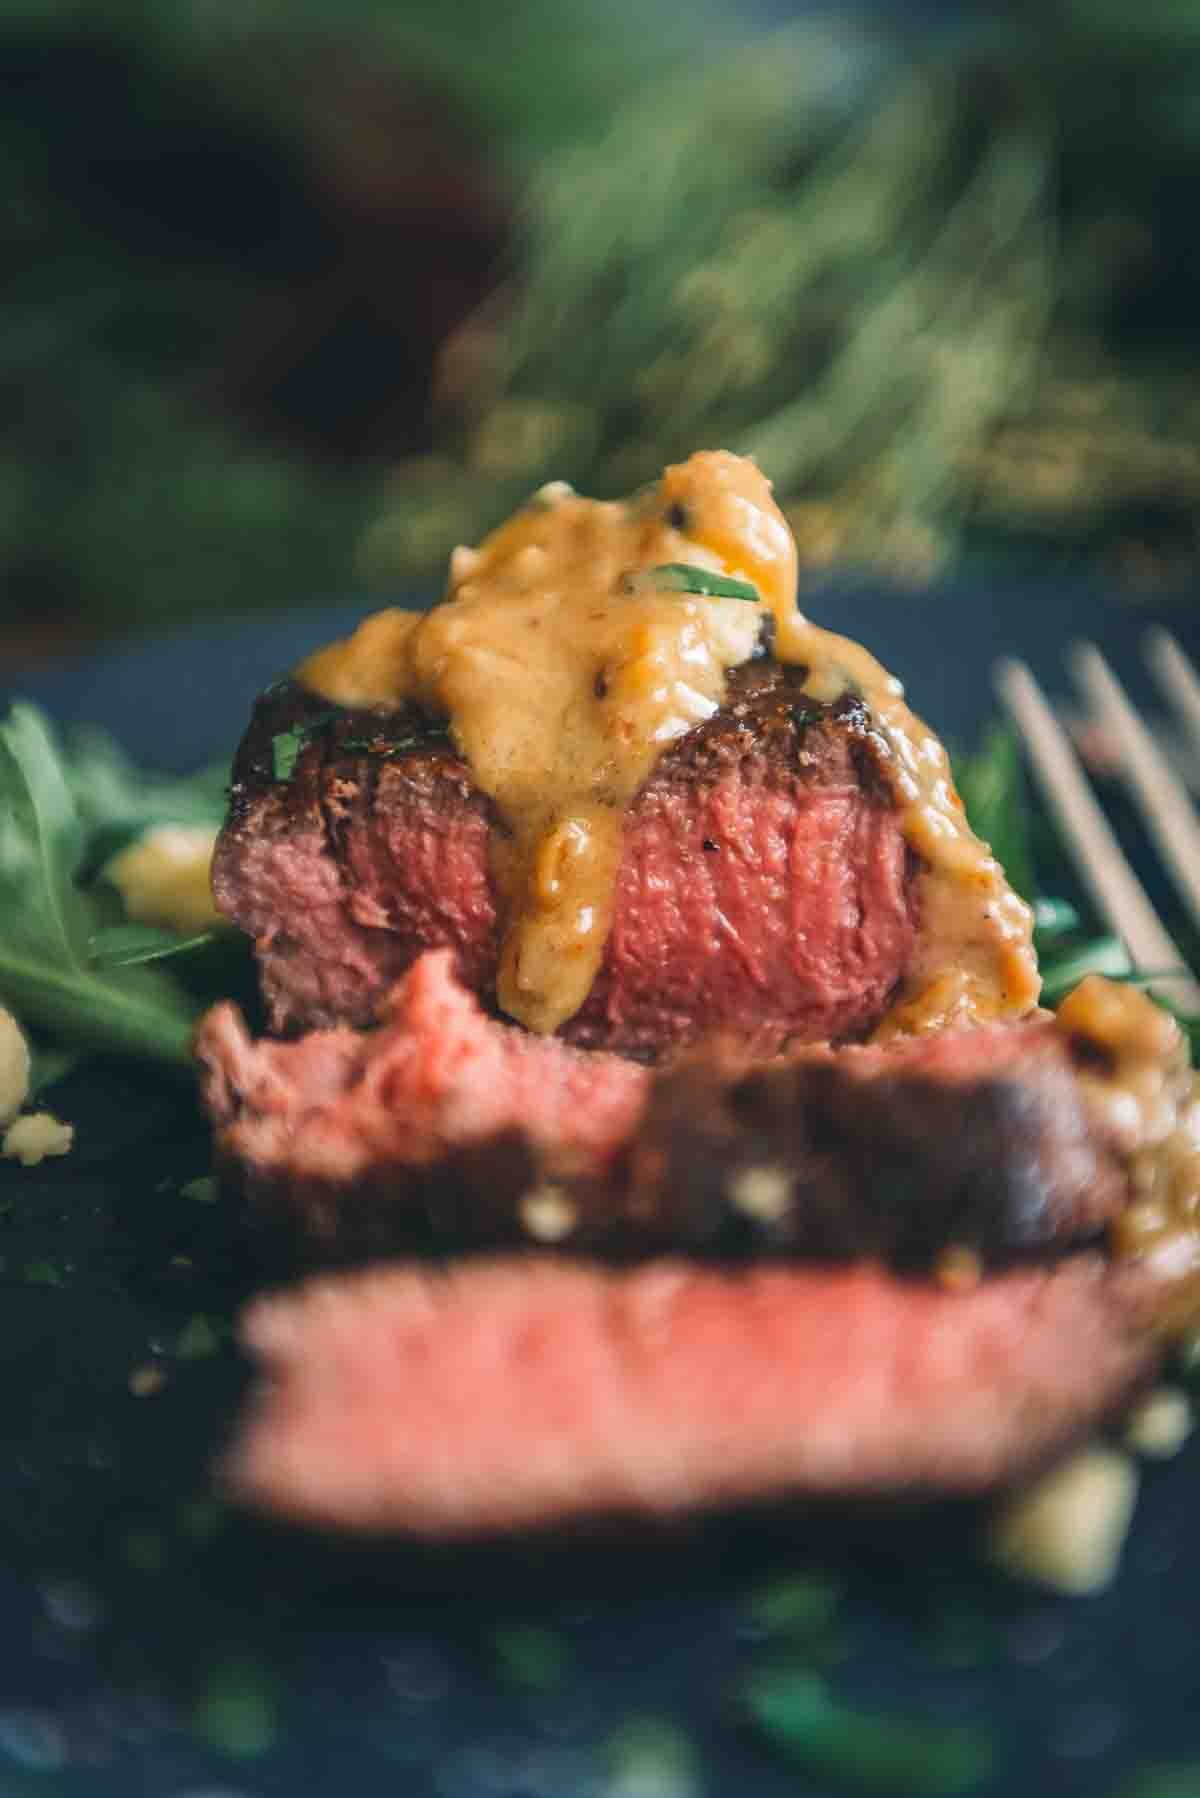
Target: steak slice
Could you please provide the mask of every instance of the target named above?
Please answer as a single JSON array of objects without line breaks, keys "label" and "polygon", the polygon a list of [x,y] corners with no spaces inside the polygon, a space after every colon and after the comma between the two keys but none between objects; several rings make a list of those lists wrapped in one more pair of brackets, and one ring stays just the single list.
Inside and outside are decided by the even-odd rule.
[{"label": "steak slice", "polygon": [[673,1248],[707,1255],[874,1256],[906,1268],[930,1266],[948,1246],[966,1246],[988,1262],[1096,1236],[1130,1197],[1126,1165],[1083,1106],[1067,1035],[1047,1016],[861,1048],[800,1050],[789,1061],[749,1067],[739,1055],[708,1054],[657,1072],[490,1020],[454,977],[446,951],[424,956],[397,987],[382,1026],[365,1034],[342,1028],[288,1042],[251,1040],[234,1006],[220,1005],[204,1021],[196,1044],[220,1156],[258,1208],[320,1254],[547,1241],[595,1254],[645,1255]]},{"label": "steak slice", "polygon": [[[592,992],[561,1034],[581,1045],[650,1060],[715,1032],[727,1032],[755,1054],[775,1054],[785,1043],[861,1038],[879,1021],[911,955],[917,929],[913,859],[903,839],[884,765],[888,753],[857,696],[823,706],[800,693],[804,672],[764,657],[733,672],[723,710],[668,747],[628,813],[610,937]],[[254,938],[272,1028],[281,1032],[374,1021],[394,981],[427,949],[451,948],[464,983],[493,1008],[501,926],[488,853],[491,834],[503,827],[440,726],[411,705],[393,713],[338,710],[294,682],[263,695],[235,763],[231,810],[214,862],[214,892],[222,912]],[[289,778],[277,778],[276,739],[302,746]]]},{"label": "steak slice", "polygon": [[441,1274],[403,1266],[324,1278],[250,1306],[242,1333],[263,1374],[225,1465],[226,1481],[243,1501],[315,1524],[458,1538],[595,1516],[669,1517],[692,1509],[828,1494],[979,1492],[1018,1478],[1092,1428],[1153,1371],[1159,1351],[1144,1327],[1145,1276],[1111,1272],[1099,1256],[1085,1252],[1048,1269],[1009,1271],[964,1294],[892,1276],[875,1266],[718,1270],[665,1261],[622,1272],[546,1258],[497,1260]]}]

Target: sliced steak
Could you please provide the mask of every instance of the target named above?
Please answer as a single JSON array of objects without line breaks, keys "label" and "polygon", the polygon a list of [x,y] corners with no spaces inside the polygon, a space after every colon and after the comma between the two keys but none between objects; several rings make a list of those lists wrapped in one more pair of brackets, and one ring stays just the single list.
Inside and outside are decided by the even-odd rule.
[{"label": "sliced steak", "polygon": [[454,1241],[479,1237],[494,1191],[508,1190],[511,1205],[529,1184],[532,1164],[547,1160],[557,1171],[598,1175],[635,1130],[650,1073],[616,1056],[592,1055],[487,1019],[474,996],[453,977],[451,954],[445,950],[422,956],[395,990],[382,1025],[366,1034],[344,1027],[291,1041],[252,1040],[235,1005],[222,1003],[204,1018],[196,1043],[205,1099],[215,1124],[218,1154],[263,1210],[291,1223],[316,1248],[396,1248],[429,1230]]},{"label": "sliced steak", "polygon": [[545,1258],[498,1261],[439,1274],[403,1266],[319,1280],[251,1307],[242,1333],[263,1374],[224,1470],[240,1499],[314,1524],[452,1538],[561,1522],[587,1515],[666,1517],[697,1508],[824,1494],[979,1492],[1016,1478],[1092,1428],[1153,1370],[1159,1353],[1144,1325],[1145,1284],[1083,1253],[1054,1269],[1010,1271],[965,1294],[898,1279],[874,1267],[716,1271],[671,1261],[618,1272]]},{"label": "sliced steak", "polygon": [[[764,657],[733,672],[724,709],[668,748],[629,811],[607,951],[590,996],[561,1034],[581,1045],[650,1060],[715,1032],[727,1032],[755,1054],[774,1054],[784,1043],[861,1038],[879,1021],[911,955],[917,926],[912,859],[901,833],[884,767],[888,752],[853,694],[826,707],[800,693],[803,672]],[[221,910],[254,938],[272,1027],[280,1032],[375,1020],[394,980],[426,949],[451,948],[463,981],[493,1007],[500,927],[488,842],[502,826],[439,725],[411,706],[394,713],[337,710],[292,682],[263,696],[235,764],[231,811],[214,863],[214,890]],[[288,779],[278,778],[277,740],[303,745]]]},{"label": "sliced steak", "polygon": [[488,1017],[453,976],[450,954],[422,957],[395,990],[383,1025],[365,1034],[342,1028],[291,1041],[252,1040],[233,1006],[218,1006],[203,1023],[197,1045],[219,1153],[264,1216],[277,1218],[320,1254],[535,1241],[619,1256],[675,1249],[706,1255],[878,1256],[904,1268],[928,1267],[947,1246],[968,1247],[988,1262],[1096,1236],[1130,1196],[1125,1165],[1083,1106],[1066,1035],[1047,1017],[840,1051],[804,1049],[785,1062],[749,1067],[740,1056],[705,1055],[658,1072],[522,1032]]}]

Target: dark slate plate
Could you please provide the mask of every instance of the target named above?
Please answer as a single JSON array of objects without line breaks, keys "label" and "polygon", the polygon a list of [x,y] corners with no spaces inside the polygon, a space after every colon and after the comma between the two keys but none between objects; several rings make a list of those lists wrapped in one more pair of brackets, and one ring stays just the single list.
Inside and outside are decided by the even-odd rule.
[{"label": "dark slate plate", "polygon": [[[0,1792],[207,1798],[389,1793],[411,1798],[790,1798],[844,1789],[777,1759],[739,1732],[727,1701],[732,1682],[770,1652],[749,1598],[765,1580],[821,1568],[844,1594],[835,1621],[804,1648],[848,1702],[978,1725],[995,1741],[994,1794],[1109,1794],[1145,1763],[1187,1762],[1200,1792],[1200,1450],[1145,1472],[1138,1518],[1118,1584],[1098,1600],[1061,1601],[989,1576],[973,1554],[979,1518],[961,1506],[906,1516],[722,1519],[669,1539],[431,1553],[322,1541],[227,1515],[213,1502],[207,1475],[246,1376],[232,1349],[181,1356],[212,1346],[191,1319],[222,1320],[258,1279],[223,1211],[179,1194],[208,1165],[205,1131],[186,1089],[124,1067],[91,1067],[57,1089],[54,1105],[79,1128],[74,1155],[36,1170],[0,1169],[0,1435]],[[813,601],[821,620],[862,637],[908,680],[914,703],[951,738],[969,740],[991,708],[988,672],[994,653],[1018,648],[1056,686],[1063,646],[1084,624],[1126,666],[1150,616],[1165,616],[1196,651],[1199,619],[1193,602],[1160,612],[1120,606],[1076,576],[1054,585],[975,575],[928,596],[848,587]],[[120,651],[19,684],[60,720],[106,724],[140,760],[181,771],[232,746],[256,689],[361,613],[346,607]],[[612,1778],[612,1739],[638,1718],[675,1723],[695,1744],[694,1778],[640,1785]],[[134,1396],[129,1376],[158,1357],[168,1378],[156,1395]]]}]

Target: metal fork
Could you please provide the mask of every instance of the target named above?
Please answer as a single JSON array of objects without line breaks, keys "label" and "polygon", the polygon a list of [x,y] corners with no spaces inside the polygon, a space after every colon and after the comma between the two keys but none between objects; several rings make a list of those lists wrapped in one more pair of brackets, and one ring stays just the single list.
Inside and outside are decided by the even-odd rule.
[{"label": "metal fork", "polygon": [[[995,669],[996,688],[1022,736],[1036,778],[1079,873],[1114,935],[1123,941],[1133,968],[1145,977],[1148,989],[1189,1015],[1200,1014],[1200,988],[1123,853],[1086,778],[1081,761],[1028,667],[1020,661],[1004,660]],[[1119,771],[1140,810],[1185,906],[1200,928],[1200,821],[1186,791],[1172,771],[1103,656],[1092,644],[1080,643],[1069,652],[1068,665],[1094,720],[1102,725],[1119,754]],[[1142,647],[1148,664],[1185,730],[1200,743],[1200,678],[1176,641],[1163,630],[1150,632]]]}]

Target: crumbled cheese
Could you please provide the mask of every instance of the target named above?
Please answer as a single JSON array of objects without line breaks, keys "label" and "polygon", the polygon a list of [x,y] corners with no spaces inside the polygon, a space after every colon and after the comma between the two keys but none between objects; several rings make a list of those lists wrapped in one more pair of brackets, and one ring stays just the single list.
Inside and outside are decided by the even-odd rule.
[{"label": "crumbled cheese", "polygon": [[731,1205],[761,1224],[778,1222],[786,1215],[792,1203],[794,1178],[786,1169],[777,1165],[763,1164],[744,1168],[731,1177],[726,1187]]},{"label": "crumbled cheese", "polygon": [[140,1398],[154,1396],[162,1390],[167,1383],[167,1375],[164,1369],[155,1364],[149,1363],[138,1366],[131,1372],[128,1383],[129,1389],[133,1396]]},{"label": "crumbled cheese", "polygon": [[211,893],[211,865],[217,831],[208,827],[161,826],[150,830],[108,863],[103,874],[120,892],[128,917],[137,922],[187,932],[204,931],[221,922]]},{"label": "crumbled cheese", "polygon": [[25,1167],[37,1165],[46,1158],[64,1155],[70,1151],[74,1140],[74,1127],[63,1123],[47,1112],[35,1112],[20,1117],[11,1124],[4,1136],[1,1151],[4,1157],[17,1160]]},{"label": "crumbled cheese", "polygon": [[27,1043],[14,1017],[0,1006],[0,1129],[17,1116],[28,1095],[30,1078],[30,1056]]},{"label": "crumbled cheese", "polygon": [[945,1248],[935,1266],[935,1276],[939,1284],[948,1291],[971,1291],[979,1286],[983,1273],[983,1265],[978,1252],[967,1245],[959,1244]]},{"label": "crumbled cheese", "polygon": [[1187,1394],[1175,1388],[1161,1387],[1150,1393],[1133,1408],[1126,1421],[1125,1438],[1129,1447],[1144,1457],[1155,1459],[1169,1459],[1178,1452],[1191,1433],[1194,1419]]},{"label": "crumbled cheese", "polygon": [[578,1221],[576,1209],[562,1187],[546,1182],[530,1190],[521,1200],[518,1208],[522,1225],[527,1233],[543,1243],[561,1241],[573,1231]]},{"label": "crumbled cheese", "polygon": [[1135,1507],[1139,1478],[1134,1461],[1118,1450],[1096,1445],[1080,1452],[1009,1499],[994,1517],[989,1539],[990,1556],[1009,1573],[1072,1596],[1088,1596],[1104,1590],[1114,1579]]}]

